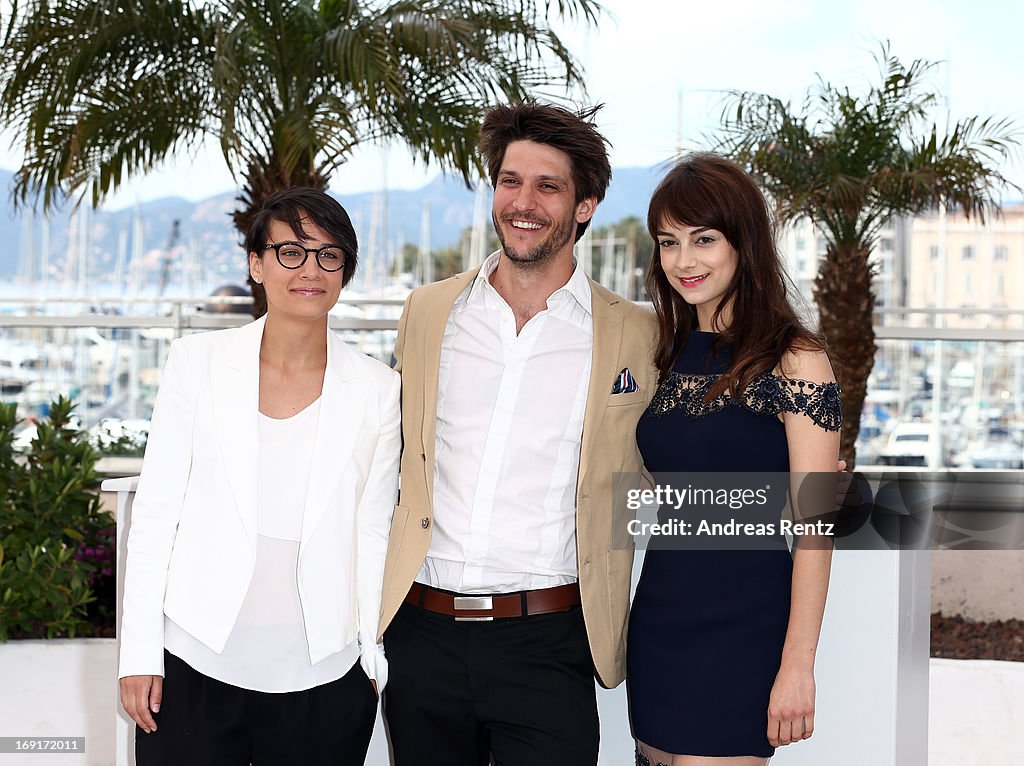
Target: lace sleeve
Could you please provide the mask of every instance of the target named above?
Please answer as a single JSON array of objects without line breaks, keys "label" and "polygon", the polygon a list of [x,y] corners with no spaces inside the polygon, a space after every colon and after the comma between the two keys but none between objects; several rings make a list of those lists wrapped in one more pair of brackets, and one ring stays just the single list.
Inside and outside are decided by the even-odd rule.
[{"label": "lace sleeve", "polygon": [[720,375],[694,374],[687,374],[671,371],[665,381],[661,383],[650,403],[648,411],[652,417],[660,417],[673,410],[680,410],[686,417],[697,418],[722,410],[730,401],[728,396],[723,394],[708,402],[703,400]]},{"label": "lace sleeve", "polygon": [[744,402],[747,407],[757,412],[778,414],[786,412],[806,415],[818,426],[828,431],[837,431],[841,429],[843,421],[841,402],[841,390],[837,382],[822,383],[781,377],[773,374],[765,374],[753,382],[744,394]]},{"label": "lace sleeve", "polygon": [[843,423],[840,386],[834,382],[821,383],[783,377],[768,373],[759,376],[748,385],[742,397],[735,402],[726,392],[705,402],[706,396],[720,376],[716,374],[685,374],[672,371],[658,389],[649,405],[648,412],[652,417],[660,417],[674,410],[682,412],[686,417],[697,418],[712,414],[732,405],[738,405],[758,414],[773,416],[786,412],[806,415],[817,425],[828,431],[838,431]]}]

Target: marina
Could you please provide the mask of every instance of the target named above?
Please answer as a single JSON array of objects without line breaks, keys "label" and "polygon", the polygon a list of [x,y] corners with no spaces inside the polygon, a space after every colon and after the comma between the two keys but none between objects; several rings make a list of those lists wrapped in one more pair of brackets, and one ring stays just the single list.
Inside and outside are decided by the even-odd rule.
[{"label": "marina", "polygon": [[[869,385],[858,448],[858,465],[897,466],[927,468],[1024,469],[1024,315],[1024,311],[1003,313],[1017,327],[945,329],[952,338],[940,339],[933,328],[894,323],[898,315],[882,314],[883,322],[876,328],[879,350]],[[29,430],[33,420],[46,415],[50,402],[61,394],[76,399],[82,427],[143,431],[152,408],[169,342],[184,334],[239,325],[248,320],[248,298],[231,296],[104,298],[56,297],[32,298],[0,298],[0,385],[3,401],[15,403]],[[385,295],[367,296],[347,289],[330,318],[331,328],[358,349],[385,362],[390,361],[401,307],[409,288],[396,288]]]}]

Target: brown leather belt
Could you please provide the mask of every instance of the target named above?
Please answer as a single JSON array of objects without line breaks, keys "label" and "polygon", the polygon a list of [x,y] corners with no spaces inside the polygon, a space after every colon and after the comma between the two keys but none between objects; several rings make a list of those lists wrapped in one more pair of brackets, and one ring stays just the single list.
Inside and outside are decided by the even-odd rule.
[{"label": "brown leather belt", "polygon": [[414,583],[403,602],[426,610],[454,617],[455,621],[490,621],[496,618],[509,618],[545,614],[566,611],[582,603],[578,582],[550,588],[519,592],[510,594],[469,596],[457,595]]}]

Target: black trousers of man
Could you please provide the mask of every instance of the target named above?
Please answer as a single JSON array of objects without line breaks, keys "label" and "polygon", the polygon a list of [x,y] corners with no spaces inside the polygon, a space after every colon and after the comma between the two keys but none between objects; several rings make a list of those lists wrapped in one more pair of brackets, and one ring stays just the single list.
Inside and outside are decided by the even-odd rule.
[{"label": "black trousers of man", "polygon": [[486,766],[493,754],[495,766],[595,766],[598,757],[599,729],[593,665],[580,606],[568,611],[480,622],[462,621],[409,604],[403,604],[383,638],[389,663],[389,680],[384,695],[384,710],[396,766]]}]

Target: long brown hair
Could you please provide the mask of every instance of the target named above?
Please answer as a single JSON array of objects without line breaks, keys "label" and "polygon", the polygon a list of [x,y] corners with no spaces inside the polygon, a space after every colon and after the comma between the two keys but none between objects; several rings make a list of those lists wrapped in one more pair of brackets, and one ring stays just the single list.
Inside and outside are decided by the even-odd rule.
[{"label": "long brown hair", "polygon": [[765,198],[748,174],[733,162],[711,153],[696,153],[683,158],[667,174],[652,195],[646,222],[655,247],[646,278],[646,287],[658,316],[659,340],[654,360],[663,381],[682,351],[690,333],[698,328],[696,309],[690,305],[670,285],[661,264],[658,232],[666,221],[685,227],[707,227],[720,231],[738,254],[736,272],[714,313],[712,323],[715,327],[723,310],[730,305],[732,318],[729,326],[715,339],[713,349],[729,344],[733,352],[730,366],[708,393],[709,400],[727,390],[737,398],[753,378],[778,366],[784,354],[793,348],[824,349],[823,339],[805,327],[787,298],[787,281],[777,250],[772,223]]}]

